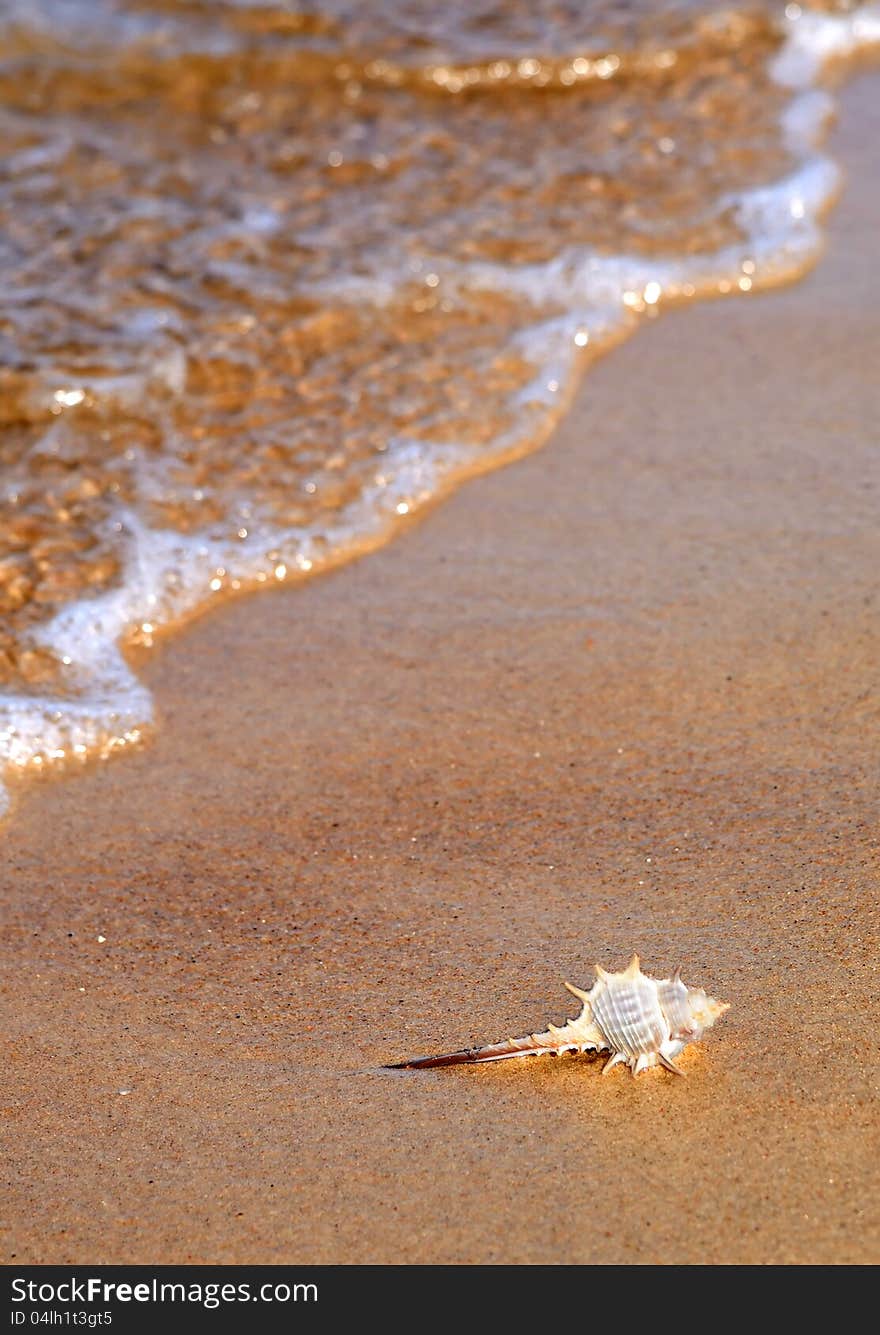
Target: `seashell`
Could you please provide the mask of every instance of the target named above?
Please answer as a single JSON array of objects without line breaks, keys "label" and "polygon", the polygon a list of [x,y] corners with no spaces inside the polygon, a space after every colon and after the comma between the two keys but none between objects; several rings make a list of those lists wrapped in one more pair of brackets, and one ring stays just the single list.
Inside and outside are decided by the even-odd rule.
[{"label": "seashell", "polygon": [[603,1069],[603,1075],[619,1063],[629,1066],[634,1075],[658,1064],[679,1075],[685,1074],[673,1061],[689,1043],[697,1041],[730,1007],[708,996],[702,988],[688,988],[681,980],[679,968],[667,979],[655,979],[641,972],[639,957],[634,955],[625,972],[611,973],[596,965],[597,979],[589,993],[565,982],[566,988],[583,1003],[581,1014],[558,1027],[551,1024],[546,1031],[481,1047],[394,1063],[390,1069],[423,1068],[488,1062],[523,1056],[608,1051],[612,1054]]}]

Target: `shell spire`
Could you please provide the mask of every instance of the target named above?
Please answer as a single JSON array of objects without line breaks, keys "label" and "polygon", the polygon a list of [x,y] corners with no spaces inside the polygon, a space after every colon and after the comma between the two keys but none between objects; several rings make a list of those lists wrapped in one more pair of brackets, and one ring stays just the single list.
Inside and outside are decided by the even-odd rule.
[{"label": "shell spire", "polygon": [[475,1064],[531,1055],[559,1055],[599,1049],[605,1045],[603,1035],[594,1023],[589,994],[565,982],[565,987],[584,1004],[580,1015],[561,1026],[550,1024],[546,1030],[488,1045],[425,1057],[415,1058],[392,1064],[387,1069],[417,1069],[464,1064]]},{"label": "shell spire", "polygon": [[560,1055],[605,1050],[612,1053],[603,1070],[603,1074],[619,1064],[627,1064],[635,1075],[658,1064],[677,1074],[685,1074],[673,1061],[688,1044],[698,1040],[730,1006],[708,996],[702,988],[689,988],[682,982],[679,968],[668,978],[658,980],[643,973],[638,955],[634,955],[623,973],[611,973],[596,964],[596,980],[589,993],[566,982],[567,990],[583,1003],[581,1013],[561,1026],[550,1025],[543,1031],[482,1046],[392,1063],[388,1069],[422,1069],[463,1064],[476,1064],[532,1055]]}]

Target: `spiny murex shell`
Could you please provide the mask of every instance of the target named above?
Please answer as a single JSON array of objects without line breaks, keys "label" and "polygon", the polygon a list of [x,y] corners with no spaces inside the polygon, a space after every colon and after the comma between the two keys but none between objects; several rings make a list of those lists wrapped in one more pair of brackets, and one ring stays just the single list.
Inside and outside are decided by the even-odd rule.
[{"label": "spiny murex shell", "polygon": [[545,1031],[481,1047],[394,1063],[394,1068],[421,1068],[494,1061],[530,1055],[559,1055],[589,1051],[609,1051],[612,1055],[603,1068],[603,1074],[619,1063],[629,1066],[634,1075],[659,1064],[678,1074],[684,1074],[673,1060],[690,1043],[698,1040],[730,1006],[708,996],[702,988],[688,988],[681,980],[679,968],[667,979],[655,979],[641,972],[639,957],[634,955],[626,971],[611,974],[596,964],[597,979],[589,993],[565,982],[565,987],[584,1004],[580,1015],[559,1027],[552,1025]]}]

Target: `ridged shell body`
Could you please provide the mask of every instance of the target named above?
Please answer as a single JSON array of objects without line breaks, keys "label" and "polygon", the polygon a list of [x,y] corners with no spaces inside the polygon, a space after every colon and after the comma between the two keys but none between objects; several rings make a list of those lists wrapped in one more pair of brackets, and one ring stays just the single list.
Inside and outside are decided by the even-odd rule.
[{"label": "ridged shell body", "polygon": [[482,1047],[397,1063],[401,1067],[425,1067],[495,1061],[519,1056],[607,1050],[612,1054],[604,1069],[608,1070],[620,1063],[628,1065],[634,1074],[659,1064],[682,1075],[673,1061],[687,1044],[697,1040],[730,1007],[707,996],[703,989],[686,987],[677,969],[669,979],[655,979],[642,973],[638,956],[634,956],[626,971],[612,974],[596,965],[597,979],[589,993],[565,983],[566,988],[583,1002],[581,1014],[561,1027],[550,1025],[546,1031]]}]

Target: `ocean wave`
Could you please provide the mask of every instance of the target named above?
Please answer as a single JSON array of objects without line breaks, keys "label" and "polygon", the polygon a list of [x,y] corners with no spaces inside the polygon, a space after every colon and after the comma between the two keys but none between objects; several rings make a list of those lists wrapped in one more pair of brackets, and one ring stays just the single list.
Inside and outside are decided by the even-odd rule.
[{"label": "ocean wave", "polygon": [[[827,64],[880,42],[880,8],[826,13],[793,6],[746,16],[671,5],[648,33],[610,3],[588,49],[578,42],[581,6],[554,6],[564,19],[541,29],[543,7],[477,5],[431,28],[424,5],[379,6],[369,31],[343,2],[298,15],[269,5],[227,4],[210,39],[205,5],[103,5],[139,62],[123,108],[119,82],[95,80],[94,6],[66,5],[64,27],[51,0],[27,8],[0,61],[0,78],[18,90],[7,111],[11,145],[0,196],[11,218],[2,345],[5,533],[0,533],[0,601],[7,627],[0,637],[0,764],[8,781],[138,744],[153,727],[153,702],[124,656],[226,596],[306,578],[387,541],[411,515],[467,478],[540,445],[553,430],[590,362],[670,303],[761,289],[800,276],[821,251],[821,219],[839,187],[838,170],[819,148],[834,105],[818,84]],[[306,79],[306,93],[283,80],[254,85],[254,59],[278,61],[278,40]],[[36,54],[46,75],[35,93],[23,76]],[[173,60],[178,83],[155,76]]]}]

